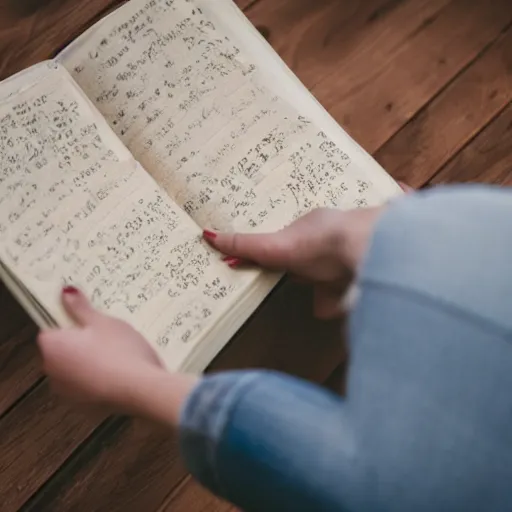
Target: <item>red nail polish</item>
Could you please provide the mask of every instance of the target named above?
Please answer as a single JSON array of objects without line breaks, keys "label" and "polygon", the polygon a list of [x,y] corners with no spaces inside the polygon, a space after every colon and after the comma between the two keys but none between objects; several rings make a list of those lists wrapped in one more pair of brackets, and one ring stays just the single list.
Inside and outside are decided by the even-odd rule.
[{"label": "red nail polish", "polygon": [[63,286],[62,292],[65,294],[70,294],[68,295],[74,294],[78,294],[79,292],[79,291],[76,287],[72,286],[65,286],[64,288]]},{"label": "red nail polish", "polygon": [[242,260],[239,258],[232,258],[228,260],[225,260],[229,267],[234,268],[239,266],[243,264],[243,260]]},{"label": "red nail polish", "polygon": [[222,256],[222,261],[229,264],[235,262],[239,263],[241,260],[240,258],[228,255],[227,255],[223,257]]},{"label": "red nail polish", "polygon": [[209,240],[214,240],[217,236],[217,234],[216,233],[209,230],[204,230],[203,233],[203,237]]},{"label": "red nail polish", "polygon": [[240,258],[232,256],[227,255],[222,258],[222,260],[232,268],[244,265],[248,265],[250,264],[247,260]]}]

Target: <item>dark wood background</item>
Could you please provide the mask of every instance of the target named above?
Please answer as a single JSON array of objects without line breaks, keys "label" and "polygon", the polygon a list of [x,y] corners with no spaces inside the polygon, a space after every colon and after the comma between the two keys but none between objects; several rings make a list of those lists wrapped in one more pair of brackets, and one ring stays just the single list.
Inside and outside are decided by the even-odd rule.
[{"label": "dark wood background", "polygon": [[[512,1],[503,0],[237,0],[252,21],[342,126],[395,177],[415,187],[452,182],[483,182],[509,185],[512,181]],[[0,507],[3,512],[117,511],[172,512],[227,511],[233,508],[211,497],[190,479],[179,460],[174,436],[150,425],[126,418],[93,418],[71,408],[52,395],[42,374],[34,339],[36,329],[7,291],[0,287]],[[343,383],[345,355],[337,324],[316,322],[310,317],[310,292],[288,283],[276,291],[214,363],[213,369],[263,366],[279,369],[340,389]],[[0,0],[0,75],[1,79],[52,55],[119,2],[108,0],[66,1]]]}]

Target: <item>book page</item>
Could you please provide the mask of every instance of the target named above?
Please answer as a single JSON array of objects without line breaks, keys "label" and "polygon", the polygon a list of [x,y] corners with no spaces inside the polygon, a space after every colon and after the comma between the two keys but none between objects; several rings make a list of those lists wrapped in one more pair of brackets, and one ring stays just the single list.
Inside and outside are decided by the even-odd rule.
[{"label": "book page", "polygon": [[28,87],[32,87],[34,83],[45,78],[50,73],[54,72],[54,66],[52,66],[50,61],[43,61],[12,75],[0,82],[0,101],[4,101],[10,97],[21,92]]},{"label": "book page", "polygon": [[211,0],[210,16],[194,0],[131,0],[79,39],[60,59],[126,145],[163,188],[200,226],[229,230],[265,230],[278,228],[319,205],[349,208],[381,203],[385,197],[351,155],[351,148],[338,146],[314,123],[269,85],[260,69],[212,20],[212,12],[226,3]]},{"label": "book page", "polygon": [[244,56],[249,61],[257,68],[258,77],[274,94],[284,99],[325,133],[338,147],[342,148],[350,155],[351,163],[357,168],[357,172],[366,174],[374,186],[371,195],[379,194],[381,203],[403,193],[394,179],[342,128],[294,73],[233,0],[195,0],[207,18],[214,22],[216,29],[228,37]]},{"label": "book page", "polygon": [[0,104],[0,258],[13,286],[17,279],[26,296],[44,307],[46,322],[64,326],[70,323],[60,304],[60,290],[63,285],[72,284],[81,288],[102,311],[129,322],[155,345],[169,368],[178,368],[192,350],[201,333],[208,330],[235,300],[256,272],[236,273],[218,261],[219,257],[201,239],[201,230],[158,186],[126,149],[62,67],[50,64],[48,73],[38,77],[37,82],[5,98]]}]

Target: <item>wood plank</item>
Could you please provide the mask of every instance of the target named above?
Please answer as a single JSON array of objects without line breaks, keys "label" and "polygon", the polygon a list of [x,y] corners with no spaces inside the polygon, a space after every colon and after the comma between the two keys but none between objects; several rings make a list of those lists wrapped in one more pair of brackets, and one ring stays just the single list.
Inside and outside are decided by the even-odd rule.
[{"label": "wood plank", "polygon": [[434,176],[430,183],[436,185],[457,182],[482,182],[490,184],[507,185],[512,184],[512,105],[511,103],[473,139],[452,159],[445,165],[439,173]]},{"label": "wood plank", "polygon": [[[168,432],[163,434],[149,426],[130,423],[92,437],[93,443],[101,445],[101,449],[90,451],[82,450],[70,459],[62,470],[35,495],[25,510],[29,512],[57,512],[81,509],[101,512],[141,510],[142,504],[159,505],[173,488],[185,477],[186,473],[177,456],[178,451],[175,441]],[[292,283],[288,283],[275,291],[272,295],[210,367],[210,371],[232,368],[265,367],[293,373],[307,379],[323,382],[345,355],[338,322],[320,322],[312,317],[312,295],[308,288]],[[44,414],[39,420],[44,423],[51,421],[57,426],[60,421],[59,415],[67,415],[69,411],[51,412],[51,419]],[[51,460],[44,463],[48,476],[59,467]],[[57,427],[54,434],[57,439],[61,434]],[[24,459],[19,465],[33,463]],[[75,438],[76,445],[84,439]],[[21,482],[26,479],[22,476],[18,476]]]},{"label": "wood plank", "polygon": [[35,339],[36,329],[34,325],[30,324],[0,344],[0,418],[26,393],[42,378],[42,372],[35,344]]},{"label": "wood plank", "polygon": [[265,1],[246,11],[256,26],[263,26],[269,34],[269,40],[319,100],[351,135],[370,152],[374,152],[482,51],[485,46],[491,43],[512,20],[512,3],[507,0],[493,2],[456,0],[449,3],[442,0],[411,0],[407,2],[342,2],[325,0],[320,2],[276,0],[269,7]]},{"label": "wood plank", "polygon": [[15,301],[5,286],[0,284],[0,324],[1,328],[0,335],[0,417],[24,394],[42,377],[41,370],[34,341],[36,328],[22,309]]},{"label": "wood plank", "polygon": [[68,0],[37,2],[33,0],[23,0],[25,1],[2,3],[0,10],[0,80],[29,66],[53,56],[57,50],[65,46],[115,5],[121,4],[123,0],[89,0],[85,2],[79,2]]},{"label": "wood plank", "polygon": [[50,486],[44,487],[44,492],[37,495],[24,507],[24,511],[52,512],[59,510],[93,510],[97,512],[120,512],[148,510],[152,511],[157,509],[175,484],[186,477],[186,471],[179,460],[176,440],[171,432],[137,420],[113,420],[112,427],[100,431],[75,458],[69,461]]},{"label": "wood plank", "polygon": [[[318,0],[314,2],[307,0],[275,0],[262,2],[247,9],[246,14],[254,25],[264,28],[273,47],[309,89],[325,80],[330,85],[336,84],[336,88],[344,86],[344,82],[336,75],[349,73],[351,78],[346,80],[358,85],[363,82],[370,69],[382,60],[386,59],[407,40],[410,35],[420,27],[424,20],[438,12],[450,0],[416,0],[404,2],[393,0]],[[320,94],[318,99],[322,102],[328,98]]]},{"label": "wood plank", "polygon": [[454,81],[433,101],[374,155],[377,159],[395,179],[402,180],[414,187],[419,187],[425,183],[456,153],[512,100],[512,29],[509,29],[480,58]]},{"label": "wood plank", "polygon": [[2,512],[16,512],[30,495],[38,489],[53,472],[89,434],[97,423],[97,419],[71,410],[51,393],[47,385],[43,384],[39,386],[5,416],[0,420],[0,501],[2,505]]},{"label": "wood plank", "polygon": [[1,327],[0,336],[0,345],[16,334],[30,322],[29,317],[21,307],[15,300],[11,294],[4,285],[0,281],[0,323]]},{"label": "wood plank", "polygon": [[160,512],[235,512],[239,509],[230,504],[217,498],[206,490],[190,477],[187,477],[173,492],[166,500],[163,506],[157,510]]},{"label": "wood plank", "polygon": [[[372,154],[380,147],[454,77],[477,57],[486,46],[496,39],[512,20],[512,3],[508,0],[498,0],[494,2],[456,0],[435,14],[425,19],[420,27],[398,48],[379,62],[372,61],[371,68],[364,75],[364,80],[353,80],[354,76],[342,67],[339,75],[330,76],[312,90],[324,103],[336,119],[342,123],[356,140]],[[359,58],[362,62],[368,54],[361,52]],[[361,72],[355,64],[355,72],[359,78]],[[368,63],[360,65],[367,69]],[[372,44],[371,53],[376,49]]]},{"label": "wood plank", "polygon": [[238,7],[242,10],[249,8],[254,5],[261,0],[234,0]]}]

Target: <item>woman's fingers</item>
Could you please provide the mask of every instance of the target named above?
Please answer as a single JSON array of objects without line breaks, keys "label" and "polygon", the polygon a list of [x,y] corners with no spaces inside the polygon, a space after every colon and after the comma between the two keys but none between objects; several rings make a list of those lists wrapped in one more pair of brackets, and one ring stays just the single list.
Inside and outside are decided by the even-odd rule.
[{"label": "woman's fingers", "polygon": [[65,286],[62,291],[62,303],[69,316],[80,326],[84,327],[93,323],[99,318],[100,313],[96,311],[85,295],[78,289],[72,286]]},{"label": "woman's fingers", "polygon": [[228,259],[225,260],[228,265],[236,266],[243,262],[253,262],[265,267],[275,269],[287,269],[290,261],[293,255],[293,248],[286,229],[275,233],[263,234],[217,233],[206,230],[203,233],[204,238],[214,247],[224,254],[228,255]]},{"label": "woman's fingers", "polygon": [[69,340],[73,340],[76,336],[77,330],[74,328],[69,328],[65,329],[48,329],[40,331],[37,337],[37,342],[43,354],[49,353],[53,354],[54,350],[58,350],[58,347]]},{"label": "woman's fingers", "polygon": [[76,328],[68,328],[66,329],[50,329],[41,331],[38,335],[37,339],[37,343],[43,357],[43,364],[46,373],[53,377],[56,373],[60,375],[63,372],[73,371],[74,359],[74,354],[77,348],[80,349],[80,335],[82,331]]}]

